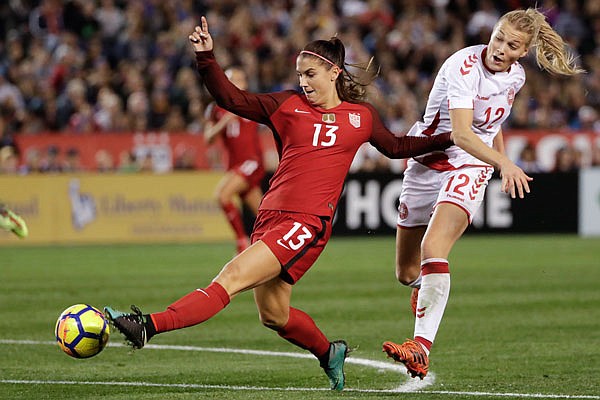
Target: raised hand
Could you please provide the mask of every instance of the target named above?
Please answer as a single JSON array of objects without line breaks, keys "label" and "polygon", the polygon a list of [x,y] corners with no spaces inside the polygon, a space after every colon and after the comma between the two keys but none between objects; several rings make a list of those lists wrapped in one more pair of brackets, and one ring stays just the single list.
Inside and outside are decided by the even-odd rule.
[{"label": "raised hand", "polygon": [[202,51],[209,51],[213,49],[213,41],[208,29],[208,24],[206,19],[203,15],[201,18],[201,26],[196,26],[194,30],[188,37],[193,47],[195,52]]}]

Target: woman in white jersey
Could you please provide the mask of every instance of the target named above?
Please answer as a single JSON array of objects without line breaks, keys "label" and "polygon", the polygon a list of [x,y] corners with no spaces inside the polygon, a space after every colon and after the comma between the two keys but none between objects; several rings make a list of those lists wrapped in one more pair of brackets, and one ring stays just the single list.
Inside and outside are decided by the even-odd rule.
[{"label": "woman in white jersey", "polygon": [[525,83],[525,72],[517,60],[526,55],[530,48],[534,48],[538,65],[552,74],[573,75],[584,71],[574,66],[574,59],[565,49],[564,41],[547,23],[543,14],[534,9],[512,11],[502,16],[495,26],[488,44],[467,47],[450,56],[441,67],[429,96],[423,120],[412,127],[408,136],[435,135],[450,131],[455,145],[444,151],[431,153],[410,160],[405,175],[400,199],[396,247],[396,276],[402,284],[413,287],[412,303],[415,314],[414,340],[409,339],[402,344],[384,342],[382,350],[395,360],[405,364],[410,375],[423,379],[427,373],[429,363],[428,356],[446,306],[450,288],[448,256],[454,244],[467,228],[482,201],[486,187],[494,168],[498,170],[502,179],[502,190],[514,198],[523,198],[529,191],[530,178],[504,154],[501,125],[509,115],[515,96]]}]

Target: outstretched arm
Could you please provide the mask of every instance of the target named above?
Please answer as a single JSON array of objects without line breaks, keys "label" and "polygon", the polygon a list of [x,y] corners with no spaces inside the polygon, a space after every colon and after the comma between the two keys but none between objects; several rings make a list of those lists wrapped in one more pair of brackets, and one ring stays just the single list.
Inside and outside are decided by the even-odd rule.
[{"label": "outstretched arm", "polygon": [[408,136],[396,137],[390,132],[384,135],[380,134],[372,138],[370,142],[378,150],[387,157],[395,159],[404,158],[410,158],[436,151],[442,151],[454,144],[451,139],[450,133],[443,133],[438,135],[425,137]]},{"label": "outstretched arm", "polygon": [[377,112],[372,106],[367,104],[367,106],[370,110],[373,117],[373,125],[370,143],[379,151],[387,157],[396,159],[401,158],[409,158],[435,151],[442,151],[454,144],[450,138],[450,133],[446,133],[428,137],[411,137],[407,136],[397,137],[385,127]]}]

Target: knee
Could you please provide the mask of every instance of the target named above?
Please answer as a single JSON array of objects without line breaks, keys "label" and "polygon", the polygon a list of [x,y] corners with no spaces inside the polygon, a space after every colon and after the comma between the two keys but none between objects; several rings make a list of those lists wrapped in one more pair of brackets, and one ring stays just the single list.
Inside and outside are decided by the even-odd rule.
[{"label": "knee", "polygon": [[420,271],[420,262],[415,264],[397,264],[396,269],[396,279],[403,285],[407,286],[413,282],[419,277]]},{"label": "knee", "polygon": [[423,240],[423,241],[421,244],[421,254],[425,255],[424,256],[424,258],[429,258],[434,248],[430,241]]},{"label": "knee", "polygon": [[227,194],[221,191],[220,191],[215,194],[215,196],[216,200],[219,204],[222,208],[223,207],[231,203],[232,201],[232,197]]},{"label": "knee", "polygon": [[287,317],[278,314],[267,310],[260,310],[259,313],[259,318],[262,325],[266,327],[275,331],[279,331],[284,328],[287,322]]},{"label": "knee", "polygon": [[404,286],[408,286],[418,278],[419,274],[420,273],[413,273],[409,274],[405,272],[404,273],[398,272],[397,271],[396,276],[397,280]]},{"label": "knee", "polygon": [[248,288],[249,283],[242,266],[238,260],[234,259],[225,265],[215,279],[220,285],[224,287],[229,294],[233,296]]}]

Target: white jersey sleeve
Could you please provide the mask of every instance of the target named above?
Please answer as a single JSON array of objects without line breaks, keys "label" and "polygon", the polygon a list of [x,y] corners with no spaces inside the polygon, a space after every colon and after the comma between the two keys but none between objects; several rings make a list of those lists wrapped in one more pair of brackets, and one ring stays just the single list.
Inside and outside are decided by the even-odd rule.
[{"label": "white jersey sleeve", "polygon": [[[423,120],[415,123],[409,132],[410,136],[435,135],[451,131],[450,110],[464,108],[473,110],[473,119],[472,130],[491,148],[495,136],[500,131],[501,125],[508,117],[516,94],[525,83],[525,73],[520,63],[515,63],[505,72],[492,72],[486,68],[483,61],[486,54],[487,45],[466,47],[450,56],[441,67],[429,96]],[[437,152],[414,158],[418,161],[434,169],[449,170],[472,165],[484,166],[488,165],[455,145],[443,152]]]}]

